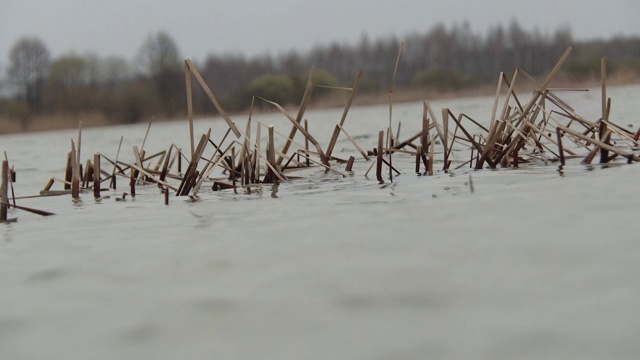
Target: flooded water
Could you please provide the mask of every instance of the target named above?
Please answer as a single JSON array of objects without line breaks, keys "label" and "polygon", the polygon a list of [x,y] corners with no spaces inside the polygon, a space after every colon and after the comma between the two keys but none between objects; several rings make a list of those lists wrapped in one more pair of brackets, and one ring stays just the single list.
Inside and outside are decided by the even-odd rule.
[{"label": "flooded water", "polygon": [[[357,159],[352,176],[345,177],[316,168],[299,173],[302,179],[254,188],[252,192],[212,191],[204,185],[197,199],[172,197],[167,207],[157,186],[139,187],[135,199],[115,200],[127,189],[124,180],[100,202],[87,192],[77,203],[68,196],[18,200],[21,205],[57,213],[49,218],[11,209],[18,222],[0,227],[0,359],[274,359],[635,359],[640,351],[640,281],[640,239],[635,223],[640,213],[640,197],[637,192],[640,165],[585,166],[570,162],[560,174],[556,166],[532,165],[513,170],[458,170],[429,177],[415,175],[413,157],[396,155],[393,164],[404,173],[381,186],[372,174],[364,178],[371,163]],[[63,178],[67,152],[78,131],[55,132],[0,136],[0,150],[4,150],[17,171],[16,196],[37,195],[51,177]],[[125,136],[120,159],[133,162],[131,147],[142,143],[147,124],[83,130],[82,160],[98,151],[114,159],[120,138]],[[388,106],[352,108],[344,128],[367,150],[377,144],[377,131],[388,126]],[[639,86],[609,88],[613,102],[611,120],[637,130]],[[145,148],[148,154],[166,149],[172,143],[189,148],[188,123],[153,124]],[[455,115],[462,112],[486,124],[491,114],[492,98],[433,102],[434,110],[449,106]],[[343,110],[308,111],[309,130],[325,146]],[[395,104],[394,125],[402,121],[400,139],[417,131],[421,127],[422,103]],[[599,92],[563,94],[584,117],[597,120],[600,110]],[[212,140],[219,141],[227,127],[223,121],[209,119],[196,122],[196,135],[212,129]],[[254,115],[254,120],[275,124],[278,131],[287,132],[290,125],[279,113]],[[333,154],[340,157],[359,156],[350,142],[342,137]],[[245,119],[233,118],[244,130]],[[470,192],[469,175],[473,177],[474,193]]]}]

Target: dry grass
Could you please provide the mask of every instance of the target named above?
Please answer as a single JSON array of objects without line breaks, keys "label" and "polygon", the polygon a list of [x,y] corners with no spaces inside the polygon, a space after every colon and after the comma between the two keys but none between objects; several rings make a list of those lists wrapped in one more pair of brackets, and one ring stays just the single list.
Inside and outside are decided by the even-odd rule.
[{"label": "dry grass", "polygon": [[[420,88],[416,87],[404,88],[396,88],[393,95],[394,101],[398,103],[403,102],[429,100],[436,100],[485,96],[493,96],[495,93],[495,83],[490,83],[465,89],[453,91],[440,91],[433,89]],[[599,87],[601,83],[599,78],[588,79],[580,81],[576,81],[563,77],[560,75],[552,82],[551,87],[564,88],[590,88]],[[616,73],[608,77],[607,81],[610,86],[636,84],[640,84],[640,75],[633,71],[617,71]],[[375,93],[361,93],[357,94],[354,100],[354,105],[368,105],[383,104],[388,102],[388,92],[382,91]],[[334,95],[329,95],[322,99],[315,100],[314,107],[340,107],[344,106],[345,94],[336,94]],[[529,90],[532,86],[524,79],[516,85],[516,91],[521,90]]]},{"label": "dry grass", "polygon": [[12,118],[4,116],[0,116],[0,134],[6,134],[24,132],[29,132],[46,131],[64,129],[77,128],[80,120],[84,127],[94,127],[118,124],[119,122],[109,118],[100,113],[95,112],[93,113],[84,113],[68,115],[69,114],[54,114],[37,116],[30,120],[25,128],[23,128],[18,118]]},{"label": "dry grass", "polygon": [[19,119],[14,119],[4,116],[0,116],[0,135],[3,134],[17,133],[22,131],[22,128],[19,122]]}]

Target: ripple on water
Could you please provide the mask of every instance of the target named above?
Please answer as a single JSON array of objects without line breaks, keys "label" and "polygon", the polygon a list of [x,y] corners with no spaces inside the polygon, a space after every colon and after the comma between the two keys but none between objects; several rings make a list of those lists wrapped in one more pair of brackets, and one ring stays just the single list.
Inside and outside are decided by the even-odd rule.
[{"label": "ripple on water", "polygon": [[118,340],[123,343],[130,345],[134,345],[143,344],[150,341],[154,338],[159,335],[160,331],[159,327],[153,324],[149,323],[140,323],[120,331],[117,335]]},{"label": "ripple on water", "polygon": [[213,298],[206,298],[193,301],[191,304],[192,309],[198,312],[208,313],[221,312],[225,312],[234,310],[238,306],[237,302],[229,299]]},{"label": "ripple on water", "polygon": [[53,269],[49,269],[35,272],[30,274],[27,278],[27,282],[32,283],[46,283],[54,281],[61,278],[65,276],[66,272],[63,268],[54,268]]}]

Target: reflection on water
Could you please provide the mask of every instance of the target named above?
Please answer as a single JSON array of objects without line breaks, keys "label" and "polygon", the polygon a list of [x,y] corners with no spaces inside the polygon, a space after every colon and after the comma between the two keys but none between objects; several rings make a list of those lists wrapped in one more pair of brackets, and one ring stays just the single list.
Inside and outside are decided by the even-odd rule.
[{"label": "reflection on water", "polygon": [[[12,242],[13,231],[14,226],[18,224],[12,223],[7,223],[5,224],[0,224],[0,233],[2,234],[2,238],[6,243]],[[14,216],[9,215],[8,218],[12,218]]]}]

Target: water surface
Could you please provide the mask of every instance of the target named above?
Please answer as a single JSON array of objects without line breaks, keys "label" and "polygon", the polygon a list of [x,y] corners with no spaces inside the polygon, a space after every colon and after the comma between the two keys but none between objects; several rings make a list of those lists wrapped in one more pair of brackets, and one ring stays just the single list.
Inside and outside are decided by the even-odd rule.
[{"label": "water surface", "polygon": [[[173,359],[177,358],[282,359],[509,359],[520,358],[601,359],[635,359],[640,350],[637,340],[640,330],[639,240],[635,226],[640,208],[636,189],[640,171],[639,165],[590,166],[569,163],[560,175],[555,166],[534,165],[514,170],[459,170],[428,177],[413,174],[413,158],[398,155],[393,162],[404,173],[383,185],[364,175],[370,164],[360,158],[347,178],[315,168],[301,173],[302,179],[274,186],[265,185],[250,192],[212,191],[203,186],[198,199],[172,197],[168,207],[156,186],[139,187],[136,199],[114,201],[126,189],[123,180],[109,198],[97,202],[89,192],[74,203],[69,196],[20,200],[20,204],[58,213],[48,218],[11,210],[18,223],[0,226],[0,357],[4,359]],[[76,130],[0,136],[0,150],[6,150],[18,173],[16,196],[36,195],[52,176],[62,178],[70,140],[78,134]],[[120,136],[124,136],[121,160],[133,161],[131,147],[142,143],[147,124],[83,130],[82,159],[98,151],[114,159]],[[388,107],[382,106],[353,108],[344,127],[367,149],[375,147],[378,131],[388,126]],[[640,87],[619,87],[608,90],[613,99],[612,120],[621,125],[640,126],[635,106],[640,95]],[[189,148],[187,122],[153,124],[145,148],[150,152],[165,150],[171,142]],[[446,106],[487,123],[491,112],[491,97],[433,103],[436,110]],[[325,145],[342,109],[308,112],[310,131]],[[393,122],[402,121],[401,138],[421,127],[422,103],[395,104]],[[585,117],[596,119],[600,111],[598,92],[564,94]],[[196,122],[196,135],[211,127],[214,140],[221,138],[226,128],[222,121],[211,119]],[[288,121],[278,114],[258,114],[254,120],[275,124],[280,132],[288,132]],[[359,155],[343,137],[336,147],[336,156]],[[469,175],[473,178],[474,192],[469,191]],[[244,129],[245,118],[233,118]]]}]

